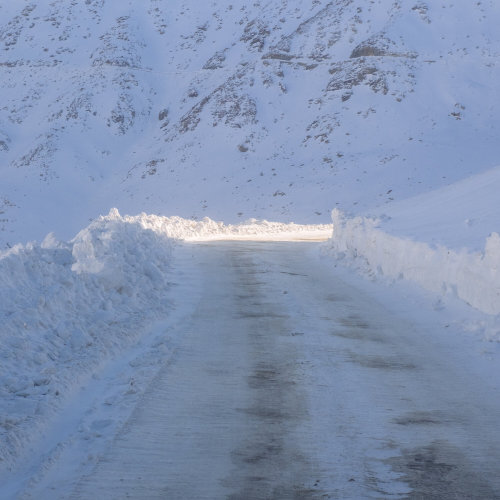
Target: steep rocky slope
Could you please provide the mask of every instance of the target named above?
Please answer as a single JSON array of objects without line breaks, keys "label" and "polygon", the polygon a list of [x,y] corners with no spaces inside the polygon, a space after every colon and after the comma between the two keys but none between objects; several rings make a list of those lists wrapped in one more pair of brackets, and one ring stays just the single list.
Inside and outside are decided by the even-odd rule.
[{"label": "steep rocky slope", "polygon": [[123,212],[146,212],[197,218],[207,215],[230,222],[253,217],[302,222],[327,222],[332,207],[358,212],[442,186],[498,164],[500,45],[497,34],[500,6],[493,0],[477,2],[439,2],[380,0],[315,0],[309,3],[291,0],[192,3],[180,0],[84,0],[25,1],[0,3],[0,247],[28,239],[40,239],[51,229],[67,239],[92,218],[116,205]]}]

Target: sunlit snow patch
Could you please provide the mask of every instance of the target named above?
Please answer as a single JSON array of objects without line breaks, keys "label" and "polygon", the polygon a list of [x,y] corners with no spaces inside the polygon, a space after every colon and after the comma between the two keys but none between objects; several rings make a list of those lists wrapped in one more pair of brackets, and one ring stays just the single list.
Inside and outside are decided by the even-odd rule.
[{"label": "sunlit snow patch", "polygon": [[177,241],[230,240],[326,240],[331,234],[331,225],[307,226],[253,220],[241,225],[228,225],[208,219],[197,221],[152,215],[122,216],[113,208],[107,216],[99,217],[68,242],[60,242],[50,233],[41,244],[18,245],[0,255],[0,322],[0,391],[3,413],[0,417],[0,440],[11,444],[0,448],[0,463],[9,466],[66,398],[72,394],[106,359],[117,354],[138,340],[153,322],[169,314],[169,306],[164,299],[170,285],[172,245]]},{"label": "sunlit snow patch", "polygon": [[[136,216],[125,216],[121,219],[126,222],[138,223],[143,227],[164,235],[169,238],[186,241],[244,240],[263,241],[324,241],[331,237],[333,228],[332,224],[304,225],[289,223],[271,222],[264,220],[251,219],[240,224],[232,225],[227,225],[222,222],[217,222],[207,217],[199,221],[184,219],[180,217],[167,217],[143,214]],[[113,209],[110,216],[119,217],[117,210]]]}]

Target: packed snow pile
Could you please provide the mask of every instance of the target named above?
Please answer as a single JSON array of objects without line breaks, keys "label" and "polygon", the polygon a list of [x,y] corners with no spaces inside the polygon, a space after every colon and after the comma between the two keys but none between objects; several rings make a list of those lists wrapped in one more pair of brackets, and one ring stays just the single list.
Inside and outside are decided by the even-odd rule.
[{"label": "packed snow pile", "polygon": [[[186,219],[174,216],[168,217],[143,214],[136,216],[124,216],[123,220],[132,223],[139,223],[142,227],[149,229],[173,239],[188,241],[231,240],[292,240],[325,239],[331,235],[333,225],[329,224],[302,225],[293,223],[283,223],[252,219],[240,224],[225,224],[206,217],[199,221]],[[115,208],[112,213],[117,213]]]},{"label": "packed snow pile", "polygon": [[500,233],[500,165],[462,180],[420,195],[393,202],[363,214],[380,219],[383,230],[391,234],[425,242],[431,245],[440,245],[457,251],[465,249],[470,252],[483,252],[485,241],[493,232]]},{"label": "packed snow pile", "polygon": [[484,252],[455,251],[440,245],[433,247],[426,243],[388,234],[379,227],[380,220],[359,216],[348,219],[339,209],[334,209],[332,213],[334,228],[330,245],[337,257],[353,259],[358,262],[362,261],[366,270],[393,278],[402,278],[410,280],[433,292],[450,293],[465,301],[481,311],[490,314],[500,314],[500,237],[498,233],[493,233],[486,239]]},{"label": "packed snow pile", "polygon": [[2,278],[0,289],[0,394],[2,401],[2,414],[0,418],[0,463],[8,464],[28,439],[34,428],[43,423],[54,409],[108,357],[129,345],[143,333],[145,326],[166,312],[165,294],[172,242],[165,236],[145,228],[137,222],[122,219],[117,212],[111,212],[109,216],[100,218],[83,230],[69,243],[58,242],[51,234],[40,244],[19,245],[0,256],[0,274]]},{"label": "packed snow pile", "polygon": [[356,216],[348,216],[337,209],[332,212],[334,229],[330,247],[337,256],[349,258],[362,265],[367,272],[382,274],[391,278],[404,278],[417,283],[430,291],[455,295],[480,311],[495,315],[500,313],[500,204],[497,199],[500,188],[500,167],[496,167],[432,191],[387,205]]},{"label": "packed snow pile", "polygon": [[322,238],[331,234],[331,226],[304,226],[252,220],[245,224],[233,226],[210,220],[197,221],[143,214],[136,216],[120,216],[118,210],[112,209],[108,215],[99,217],[69,242],[60,242],[50,233],[41,244],[18,245],[0,255],[0,323],[0,395],[3,407],[0,417],[0,463],[8,464],[28,441],[38,425],[42,425],[63,400],[85,381],[106,359],[122,350],[138,339],[153,322],[169,313],[166,295],[172,247],[176,240],[233,239],[283,239]]}]

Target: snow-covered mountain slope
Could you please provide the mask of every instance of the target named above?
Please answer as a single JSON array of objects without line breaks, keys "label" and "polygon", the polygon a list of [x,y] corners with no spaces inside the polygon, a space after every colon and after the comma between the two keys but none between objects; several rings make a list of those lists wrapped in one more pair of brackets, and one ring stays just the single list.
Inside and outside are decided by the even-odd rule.
[{"label": "snow-covered mountain slope", "polygon": [[458,297],[479,310],[497,316],[496,338],[500,338],[500,218],[499,192],[500,188],[500,168],[497,167],[441,188],[396,202],[370,211],[369,216],[348,217],[336,208],[332,213],[334,225],[333,237],[330,242],[331,249],[336,258],[340,258],[373,277],[382,275],[391,280],[404,278],[412,281],[437,294]]},{"label": "snow-covered mountain slope", "polygon": [[146,0],[26,1],[0,3],[0,246],[43,237],[50,229],[69,239],[92,218],[114,206],[127,213],[146,212],[197,218],[207,216],[232,222],[252,217],[301,222],[328,222],[331,208],[359,211],[417,195],[498,165],[500,43],[497,33],[500,10],[499,2],[440,2],[381,0],[336,0],[248,2],[241,1],[196,3],[179,0]]},{"label": "snow-covered mountain slope", "polygon": [[392,234],[418,241],[424,241],[434,246],[441,246],[458,251],[465,249],[469,251],[483,251],[486,239],[494,232],[500,233],[500,167],[496,167],[447,186],[376,209],[370,212],[371,216],[379,219],[379,227]]}]

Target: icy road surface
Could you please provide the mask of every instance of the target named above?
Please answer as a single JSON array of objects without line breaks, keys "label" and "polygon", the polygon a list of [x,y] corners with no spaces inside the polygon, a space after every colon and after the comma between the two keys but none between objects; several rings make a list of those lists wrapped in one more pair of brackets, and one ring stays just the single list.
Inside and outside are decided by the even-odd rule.
[{"label": "icy road surface", "polygon": [[[61,453],[49,460],[34,453],[34,462],[17,475],[17,491],[10,485],[13,498],[136,499],[242,499],[481,498],[500,498],[500,419],[497,381],[482,381],[483,374],[456,345],[439,335],[392,313],[367,293],[340,279],[317,255],[318,243],[260,242],[208,242],[183,244],[175,265],[196,276],[185,286],[173,287],[171,300],[184,303],[184,319],[174,314],[164,325],[165,332],[175,327],[178,345],[166,359],[120,426],[110,425],[116,400],[108,403],[111,420],[98,419],[99,398],[116,382],[112,375],[99,377],[84,390],[75,407],[58,424]],[[95,419],[85,445],[76,436],[82,420],[96,413]],[[51,446],[58,446],[56,437],[47,437]],[[133,374],[135,363],[130,363],[128,374]]]}]

